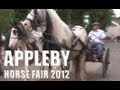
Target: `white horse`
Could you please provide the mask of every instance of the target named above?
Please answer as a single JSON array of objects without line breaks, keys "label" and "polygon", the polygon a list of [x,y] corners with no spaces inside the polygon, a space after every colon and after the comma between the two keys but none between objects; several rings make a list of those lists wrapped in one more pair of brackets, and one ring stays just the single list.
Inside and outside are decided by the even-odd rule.
[{"label": "white horse", "polygon": [[[17,49],[18,48],[23,51],[26,50],[39,50],[39,59],[41,59],[42,52],[43,48],[42,50],[43,44],[43,36],[41,32],[37,32],[34,30],[28,31],[24,30],[24,28],[22,26],[22,22],[18,23],[16,23],[12,25],[12,27],[10,35],[9,43],[9,47],[13,49]],[[25,66],[25,70],[30,70],[30,67],[31,66],[29,66],[29,67]],[[33,61],[28,63],[30,64],[28,65],[31,65],[33,62]],[[25,80],[27,80],[26,77]]]},{"label": "white horse", "polygon": [[[80,26],[77,26],[73,28],[73,31],[71,31],[67,25],[62,21],[56,12],[52,9],[32,9],[30,13],[28,14],[26,19],[24,20],[23,25],[26,30],[30,31],[32,28],[33,23],[36,23],[37,20],[37,24],[41,29],[44,34],[48,34],[51,35],[52,39],[53,40],[62,47],[67,49],[71,51],[69,59],[70,60],[72,61],[72,65],[70,65],[70,67],[72,66],[72,70],[71,70],[74,75],[75,75],[75,79],[78,80],[86,80],[87,76],[86,78],[85,65],[86,50],[83,48],[86,47],[87,43],[87,34],[84,28]],[[73,46],[73,41],[75,41],[75,43]],[[75,38],[78,37],[78,39]]]}]

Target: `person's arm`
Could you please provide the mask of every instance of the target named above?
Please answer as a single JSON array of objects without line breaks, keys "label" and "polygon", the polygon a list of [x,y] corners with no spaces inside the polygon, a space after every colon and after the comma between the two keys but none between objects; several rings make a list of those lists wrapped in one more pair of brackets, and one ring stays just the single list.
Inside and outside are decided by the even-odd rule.
[{"label": "person's arm", "polygon": [[101,37],[97,37],[101,40],[104,40],[106,37],[106,35],[104,31],[101,33]]}]

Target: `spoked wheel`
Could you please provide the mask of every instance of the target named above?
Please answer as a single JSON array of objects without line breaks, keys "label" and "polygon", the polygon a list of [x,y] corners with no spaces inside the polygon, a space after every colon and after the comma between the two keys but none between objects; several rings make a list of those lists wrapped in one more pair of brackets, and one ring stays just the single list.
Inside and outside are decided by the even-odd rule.
[{"label": "spoked wheel", "polygon": [[105,51],[103,59],[103,77],[105,77],[107,73],[109,62],[110,64],[109,56],[110,58],[110,49],[108,47]]}]

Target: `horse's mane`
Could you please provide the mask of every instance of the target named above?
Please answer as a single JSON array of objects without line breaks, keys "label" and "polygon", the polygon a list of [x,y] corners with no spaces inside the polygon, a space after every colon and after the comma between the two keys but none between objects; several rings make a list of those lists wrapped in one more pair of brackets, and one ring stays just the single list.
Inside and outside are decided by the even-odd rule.
[{"label": "horse's mane", "polygon": [[[59,16],[56,12],[55,10],[51,9],[47,9],[48,14],[49,14],[52,19],[51,20],[53,24],[54,22],[54,26],[60,26],[65,28],[65,27],[69,29],[67,25],[67,24],[64,23],[64,22]],[[53,18],[54,16],[54,20]]]},{"label": "horse's mane", "polygon": [[68,24],[65,24],[56,12],[57,11],[55,11],[52,9],[48,9],[46,10],[48,14],[48,17],[47,22],[49,22],[48,25],[49,23],[48,27],[49,25],[49,30],[52,31],[52,36],[54,37],[55,41],[57,41],[59,43],[63,43],[63,41],[67,41],[65,43],[69,44],[67,43],[72,41],[70,41],[72,37],[72,33],[67,25]]}]

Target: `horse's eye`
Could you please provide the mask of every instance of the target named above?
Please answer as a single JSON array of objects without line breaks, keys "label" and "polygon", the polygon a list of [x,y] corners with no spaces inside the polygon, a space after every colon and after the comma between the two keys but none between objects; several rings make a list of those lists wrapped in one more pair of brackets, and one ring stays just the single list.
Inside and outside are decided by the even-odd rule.
[{"label": "horse's eye", "polygon": [[16,35],[17,35],[17,31],[15,30],[13,30],[13,34]]},{"label": "horse's eye", "polygon": [[25,23],[24,26],[27,26],[27,23]]}]

